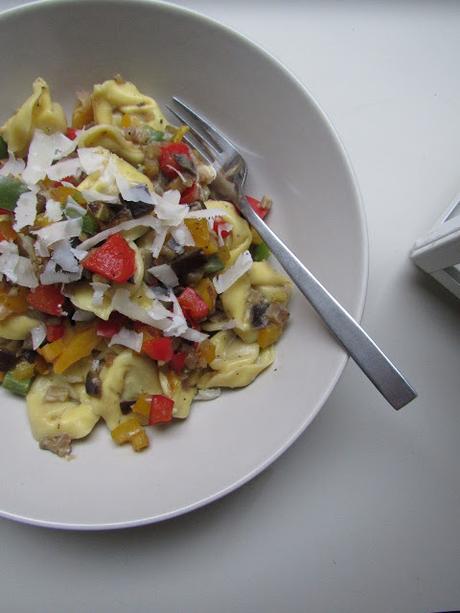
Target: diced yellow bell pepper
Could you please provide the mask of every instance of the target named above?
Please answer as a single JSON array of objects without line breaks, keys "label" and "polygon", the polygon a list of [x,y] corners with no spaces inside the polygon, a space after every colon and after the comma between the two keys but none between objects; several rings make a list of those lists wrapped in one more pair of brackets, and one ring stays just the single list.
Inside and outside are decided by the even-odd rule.
[{"label": "diced yellow bell pepper", "polygon": [[41,213],[37,215],[34,223],[34,227],[42,228],[48,226],[51,222],[48,217],[45,214]]},{"label": "diced yellow bell pepper", "polygon": [[41,375],[48,374],[50,370],[49,366],[45,360],[41,355],[38,355],[35,360],[34,365],[35,371],[36,373]]},{"label": "diced yellow bell pepper", "polygon": [[55,361],[63,351],[65,347],[64,340],[61,338],[57,340],[47,344],[42,347],[38,348],[37,351],[49,364]]},{"label": "diced yellow bell pepper", "polygon": [[121,127],[126,128],[127,128],[131,127],[132,123],[131,115],[124,113],[121,120]]},{"label": "diced yellow bell pepper", "polygon": [[68,187],[64,186],[58,186],[50,190],[51,197],[55,200],[63,204],[66,203],[69,196],[76,202],[80,205],[86,206],[86,201],[81,192],[75,188]]},{"label": "diced yellow bell pepper", "polygon": [[218,253],[219,249],[218,243],[216,238],[212,235],[210,235],[208,243],[202,248],[203,251],[205,255],[212,255],[216,253]]},{"label": "diced yellow bell pepper", "polygon": [[54,363],[54,373],[61,374],[73,364],[77,362],[81,359],[90,355],[93,350],[99,343],[102,339],[96,333],[96,328],[93,326],[76,332],[65,345],[65,348]]},{"label": "diced yellow bell pepper", "polygon": [[7,220],[2,220],[4,221],[0,221],[0,233],[4,240],[11,241],[9,242],[15,241],[17,237],[17,233],[15,231],[12,226],[12,222]]},{"label": "diced yellow bell pepper", "polygon": [[209,278],[205,277],[206,278],[201,279],[195,287],[195,289],[198,294],[206,304],[210,312],[214,312],[216,301],[217,295],[216,291],[212,282]]},{"label": "diced yellow bell pepper", "polygon": [[134,451],[138,452],[144,449],[149,447],[149,440],[145,430],[142,429],[141,431],[135,434],[131,437],[130,442]]},{"label": "diced yellow bell pepper", "polygon": [[10,311],[17,314],[25,313],[28,309],[27,296],[30,291],[26,288],[22,287],[17,287],[9,290],[0,289],[0,304],[2,305]]},{"label": "diced yellow bell pepper", "polygon": [[205,360],[208,365],[215,359],[216,355],[216,350],[215,345],[208,340],[205,340],[199,344],[198,348],[198,352],[201,357]]},{"label": "diced yellow bell pepper", "polygon": [[189,127],[184,125],[177,129],[175,133],[171,139],[172,142],[177,143],[182,141],[185,134],[189,131]]},{"label": "diced yellow bell pepper", "polygon": [[119,445],[129,442],[132,437],[139,433],[143,431],[143,429],[137,417],[131,417],[114,428],[111,432],[112,439]]},{"label": "diced yellow bell pepper", "polygon": [[132,411],[137,414],[136,416],[142,425],[147,425],[149,421],[150,412],[151,404],[151,397],[144,394],[141,394],[137,399],[135,403],[132,407]]},{"label": "diced yellow bell pepper", "polygon": [[259,345],[262,349],[268,347],[276,342],[280,337],[282,333],[283,328],[279,325],[275,324],[268,324],[266,327],[261,329],[258,333],[257,341]]},{"label": "diced yellow bell pepper", "polygon": [[209,230],[208,223],[206,219],[185,219],[185,223],[191,234],[194,240],[196,246],[200,248],[205,249],[209,243],[211,235]]},{"label": "diced yellow bell pepper", "polygon": [[13,377],[17,380],[21,380],[30,379],[34,374],[34,365],[24,360],[18,363],[15,367],[11,373]]}]

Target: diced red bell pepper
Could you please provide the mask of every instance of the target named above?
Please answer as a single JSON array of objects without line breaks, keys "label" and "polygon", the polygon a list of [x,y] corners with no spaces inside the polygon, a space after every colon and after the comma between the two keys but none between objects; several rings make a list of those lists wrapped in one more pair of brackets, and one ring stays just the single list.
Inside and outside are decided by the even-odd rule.
[{"label": "diced red bell pepper", "polygon": [[166,423],[172,420],[173,413],[174,401],[171,399],[163,395],[153,395],[151,401],[150,413],[149,420],[149,425],[153,425],[159,423]]},{"label": "diced red bell pepper", "polygon": [[269,210],[269,209],[262,207],[260,201],[250,196],[246,196],[247,200],[251,207],[257,214],[257,215],[263,219],[264,219],[267,214]]},{"label": "diced red bell pepper", "polygon": [[126,322],[127,318],[116,312],[112,312],[108,320],[99,319],[96,324],[96,334],[101,337],[110,338],[119,332],[121,328],[124,324]]},{"label": "diced red bell pepper", "polygon": [[27,297],[27,302],[35,309],[53,316],[59,316],[63,315],[63,306],[65,298],[61,292],[59,285],[40,285],[36,288],[31,290]]},{"label": "diced red bell pepper", "polygon": [[190,204],[198,200],[200,195],[199,188],[195,181],[190,187],[187,187],[182,191],[180,199],[180,204]]},{"label": "diced red bell pepper", "polygon": [[185,365],[186,353],[184,352],[178,352],[174,354],[169,363],[170,367],[177,373],[179,373],[183,371]]},{"label": "diced red bell pepper", "polygon": [[208,306],[206,303],[193,288],[187,287],[180,295],[178,298],[179,303],[186,318],[194,323],[200,322],[206,318],[209,312]]},{"label": "diced red bell pepper", "polygon": [[72,128],[73,127],[68,127],[66,131],[66,135],[69,139],[73,140],[77,137],[77,133],[76,129]]},{"label": "diced red bell pepper", "polygon": [[47,324],[46,329],[46,338],[48,343],[54,342],[54,341],[58,340],[63,337],[65,332],[65,327],[63,322],[58,324]]},{"label": "diced red bell pepper", "polygon": [[108,239],[102,246],[91,251],[87,257],[82,262],[82,266],[86,269],[98,274],[111,281],[118,283],[123,283],[133,276],[135,269],[135,254],[121,234],[117,233],[109,237]]},{"label": "diced red bell pepper", "polygon": [[161,337],[159,338],[151,338],[144,341],[142,347],[142,351],[148,355],[151,358],[155,360],[160,360],[165,362],[169,362],[173,356],[173,350],[172,339],[168,337]]},{"label": "diced red bell pepper", "polygon": [[191,159],[191,155],[190,150],[187,144],[182,142],[177,143],[170,143],[162,146],[160,154],[159,163],[160,169],[165,176],[169,178],[173,178],[177,176],[176,170],[180,172],[181,167],[178,163],[174,156],[177,155],[184,155]]},{"label": "diced red bell pepper", "polygon": [[[216,218],[213,225],[213,229],[216,234],[219,234],[219,230],[220,226],[221,226],[227,223],[227,222],[220,217],[216,217]],[[224,239],[230,235],[230,231],[229,230],[221,229],[220,232],[221,237]]]}]

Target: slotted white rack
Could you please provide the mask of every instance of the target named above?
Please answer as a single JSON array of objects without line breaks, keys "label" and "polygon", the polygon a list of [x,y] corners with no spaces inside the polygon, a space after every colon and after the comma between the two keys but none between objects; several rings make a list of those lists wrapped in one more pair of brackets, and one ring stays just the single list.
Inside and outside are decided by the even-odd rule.
[{"label": "slotted white rack", "polygon": [[411,251],[410,256],[416,265],[428,273],[460,299],[460,195],[458,195],[428,233],[416,241]]}]

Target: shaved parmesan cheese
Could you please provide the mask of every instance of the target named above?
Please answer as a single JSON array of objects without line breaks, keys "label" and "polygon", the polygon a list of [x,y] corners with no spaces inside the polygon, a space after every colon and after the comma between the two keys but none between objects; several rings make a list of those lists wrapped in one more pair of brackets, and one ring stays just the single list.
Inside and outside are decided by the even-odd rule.
[{"label": "shaved parmesan cheese", "polygon": [[32,185],[45,178],[49,171],[52,162],[70,154],[76,147],[76,143],[59,132],[51,135],[46,135],[42,130],[35,130],[33,138],[29,147],[27,165],[22,175],[23,180],[28,184]]},{"label": "shaved parmesan cheese", "polygon": [[7,162],[0,168],[0,176],[9,176],[7,175],[17,176],[21,175],[25,168],[25,164],[24,160],[15,158],[14,153],[9,152],[9,158]]},{"label": "shaved parmesan cheese", "polygon": [[15,222],[13,226],[14,230],[18,231],[25,227],[34,223],[36,215],[36,211],[37,199],[36,190],[23,193],[19,196],[14,212],[15,218]]},{"label": "shaved parmesan cheese", "polygon": [[94,190],[80,190],[83,196],[88,203],[99,201],[107,203],[119,203],[119,196],[116,194],[111,194]]},{"label": "shaved parmesan cheese", "polygon": [[155,205],[159,199],[157,195],[150,192],[147,185],[140,183],[132,183],[123,175],[118,171],[115,176],[117,187],[123,199],[129,202],[140,202],[148,204]]},{"label": "shaved parmesan cheese", "polygon": [[131,299],[129,289],[120,288],[116,290],[112,299],[112,308],[131,319],[131,320],[138,321],[162,330],[169,326],[169,321],[164,319],[155,319],[143,308],[132,300]]},{"label": "shaved parmesan cheese", "polygon": [[158,286],[159,287],[149,287],[146,289],[146,293],[148,296],[164,302],[172,302],[172,301],[170,297],[169,291],[165,289]]},{"label": "shaved parmesan cheese", "polygon": [[51,258],[47,263],[44,270],[40,276],[40,282],[44,285],[48,285],[58,283],[69,283],[80,280],[82,273],[81,269],[77,272],[74,273],[57,271],[56,268],[56,262]]},{"label": "shaved parmesan cheese", "polygon": [[19,261],[19,256],[17,253],[5,252],[0,255],[0,274],[5,275],[8,280],[13,283],[17,282],[16,268]]},{"label": "shaved parmesan cheese", "polygon": [[152,243],[151,252],[153,257],[156,258],[158,257],[164,244],[166,238],[167,232],[167,228],[162,227],[157,231],[154,239]]},{"label": "shaved parmesan cheese", "polygon": [[221,209],[200,209],[202,210],[192,211],[188,212],[185,217],[191,219],[199,219],[204,218],[209,220],[213,220],[217,217],[228,215],[228,213]]},{"label": "shaved parmesan cheese", "polygon": [[171,229],[171,233],[174,239],[178,245],[182,247],[185,246],[195,246],[195,242],[191,233],[187,226],[183,222],[176,227]]},{"label": "shaved parmesan cheese", "polygon": [[100,306],[103,302],[104,295],[107,290],[110,289],[110,285],[102,282],[92,281],[94,282],[90,282],[90,286],[93,288],[92,305]]},{"label": "shaved parmesan cheese", "polygon": [[69,219],[74,218],[81,216],[81,217],[85,215],[87,211],[69,196],[67,200],[66,206],[64,212],[65,216]]},{"label": "shaved parmesan cheese", "polygon": [[217,398],[221,395],[221,388],[206,388],[208,389],[203,389],[198,391],[194,398],[194,400],[204,401],[213,400]]},{"label": "shaved parmesan cheese", "polygon": [[37,256],[42,257],[49,257],[49,251],[44,241],[41,239],[37,237],[37,238],[34,244],[34,250]]},{"label": "shaved parmesan cheese", "polygon": [[189,206],[179,204],[180,198],[180,192],[176,190],[168,190],[163,195],[158,197],[155,209],[155,212],[158,218],[166,224],[170,226],[177,226],[182,223],[189,210]]},{"label": "shaved parmesan cheese", "polygon": [[44,243],[47,247],[60,240],[77,236],[81,233],[82,222],[82,218],[76,218],[64,221],[56,222],[36,231],[32,231],[32,233],[38,236]]},{"label": "shaved parmesan cheese", "polygon": [[52,199],[48,199],[46,203],[45,213],[47,218],[52,222],[56,222],[62,220],[63,212],[61,203]]},{"label": "shaved parmesan cheese", "polygon": [[47,172],[47,176],[51,179],[55,181],[59,181],[64,178],[73,176],[78,177],[82,171],[82,167],[79,158],[71,158],[58,162],[54,165],[50,166]]},{"label": "shaved parmesan cheese", "polygon": [[89,321],[95,318],[95,315],[91,312],[80,309],[76,309],[72,317],[73,322],[74,321]]},{"label": "shaved parmesan cheese", "polygon": [[46,338],[46,327],[44,323],[40,323],[35,327],[31,330],[32,346],[33,350],[37,350]]},{"label": "shaved parmesan cheese", "polygon": [[18,254],[18,248],[16,244],[5,241],[0,241],[0,276],[4,274],[10,282],[25,287],[33,288],[38,286],[38,281],[32,263],[29,259]]},{"label": "shaved parmesan cheese", "polygon": [[219,246],[224,246],[224,239],[222,235],[223,232],[229,233],[232,231],[233,227],[234,226],[230,223],[226,222],[222,222],[217,224],[217,226],[218,242]]},{"label": "shaved parmesan cheese", "polygon": [[78,261],[75,257],[69,239],[64,239],[54,243],[53,248],[52,259],[66,272],[76,273],[82,271]]},{"label": "shaved parmesan cheese", "polygon": [[179,281],[176,274],[170,265],[166,264],[162,264],[160,265],[154,266],[148,269],[148,271],[167,287],[174,287],[178,285]]},{"label": "shaved parmesan cheese", "polygon": [[140,353],[142,347],[143,339],[143,333],[136,333],[135,331],[122,327],[117,334],[113,335],[109,343],[109,346],[116,345],[122,345],[127,347],[138,353]]},{"label": "shaved parmesan cheese", "polygon": [[18,254],[18,247],[15,242],[10,242],[6,240],[1,240],[0,243],[0,253],[3,254]]},{"label": "shaved parmesan cheese", "polygon": [[21,286],[30,288],[34,288],[38,286],[38,280],[32,263],[29,259],[20,255],[15,269],[15,273],[17,278],[16,283]]},{"label": "shaved parmesan cheese", "polygon": [[234,284],[241,276],[248,272],[252,265],[253,261],[249,251],[244,251],[237,259],[232,266],[220,274],[213,278],[213,283],[217,293],[221,294]]},{"label": "shaved parmesan cheese", "polygon": [[105,230],[89,238],[78,245],[77,250],[87,250],[104,240],[113,234],[120,232],[124,230],[129,230],[136,227],[145,226],[155,229],[159,228],[159,222],[153,215],[146,215],[136,219],[128,220]]},{"label": "shaved parmesan cheese", "polygon": [[201,342],[207,339],[209,335],[201,332],[197,330],[190,328],[188,328],[185,332],[181,334],[181,337],[187,340],[194,342]]},{"label": "shaved parmesan cheese", "polygon": [[81,167],[82,167],[85,173],[89,175],[100,170],[102,172],[107,162],[109,156],[109,152],[105,151],[100,147],[94,147],[92,148],[78,148],[78,155]]}]

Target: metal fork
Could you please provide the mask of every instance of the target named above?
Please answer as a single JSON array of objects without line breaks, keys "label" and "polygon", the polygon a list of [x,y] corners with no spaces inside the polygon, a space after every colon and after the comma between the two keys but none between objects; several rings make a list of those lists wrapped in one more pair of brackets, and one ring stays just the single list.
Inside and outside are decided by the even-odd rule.
[{"label": "metal fork", "polygon": [[216,169],[217,177],[212,186],[215,192],[234,203],[241,213],[260,235],[280,264],[314,308],[331,332],[386,399],[396,409],[400,409],[416,397],[415,391],[401,373],[390,361],[362,328],[254,211],[247,201],[243,191],[248,171],[246,162],[232,142],[208,120],[194,110],[183,101],[174,97],[172,106],[167,106],[172,114],[191,129],[185,139]]}]

